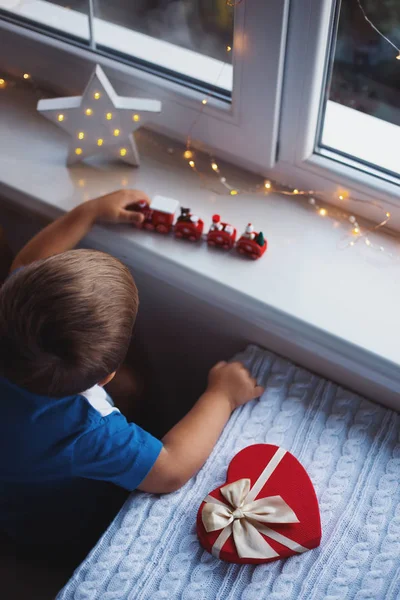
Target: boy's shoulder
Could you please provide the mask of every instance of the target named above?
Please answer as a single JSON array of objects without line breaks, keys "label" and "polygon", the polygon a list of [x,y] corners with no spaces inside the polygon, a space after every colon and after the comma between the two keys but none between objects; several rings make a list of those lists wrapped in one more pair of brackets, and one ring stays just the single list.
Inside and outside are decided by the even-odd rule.
[{"label": "boy's shoulder", "polygon": [[8,421],[17,420],[21,426],[27,422],[35,425],[36,431],[41,425],[45,426],[51,422],[53,432],[57,427],[57,423],[61,422],[64,432],[67,426],[70,429],[83,429],[101,425],[112,413],[119,413],[112,400],[103,388],[97,385],[83,392],[60,398],[56,398],[36,394],[19,386],[0,376],[0,408],[7,406]]},{"label": "boy's shoulder", "polygon": [[90,406],[98,415],[102,417],[106,417],[114,412],[119,412],[119,410],[114,404],[111,398],[104,389],[104,388],[98,385],[96,385],[91,388],[77,395],[79,397],[86,400]]}]

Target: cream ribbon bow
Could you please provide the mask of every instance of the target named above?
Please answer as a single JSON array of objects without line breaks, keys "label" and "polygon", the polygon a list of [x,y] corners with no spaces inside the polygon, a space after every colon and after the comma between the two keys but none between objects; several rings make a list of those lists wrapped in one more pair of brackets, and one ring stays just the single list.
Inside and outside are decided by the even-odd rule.
[{"label": "cream ribbon bow", "polygon": [[254,500],[286,452],[280,447],[252,488],[250,479],[241,479],[223,487],[219,490],[229,504],[227,504],[211,496],[207,496],[202,512],[202,522],[207,532],[222,530],[212,549],[212,554],[219,559],[220,552],[228,538],[233,534],[233,538],[239,558],[266,559],[275,558],[280,556],[265,539],[262,534],[299,553],[309,550],[265,525],[265,523],[299,523],[296,514],[281,496],[271,496]]}]

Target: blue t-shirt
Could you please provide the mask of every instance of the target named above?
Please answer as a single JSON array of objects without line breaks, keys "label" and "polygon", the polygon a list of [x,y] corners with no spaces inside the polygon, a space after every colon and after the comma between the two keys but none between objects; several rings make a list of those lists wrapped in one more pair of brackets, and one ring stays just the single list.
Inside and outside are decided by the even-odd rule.
[{"label": "blue t-shirt", "polygon": [[83,527],[100,515],[113,484],[130,491],[135,489],[151,470],[162,448],[161,442],[135,424],[127,422],[124,416],[110,402],[103,388],[96,386],[78,395],[57,399],[35,395],[0,377],[0,410],[2,416],[0,422],[0,528],[18,542],[29,543],[68,539],[73,539],[80,523]]}]

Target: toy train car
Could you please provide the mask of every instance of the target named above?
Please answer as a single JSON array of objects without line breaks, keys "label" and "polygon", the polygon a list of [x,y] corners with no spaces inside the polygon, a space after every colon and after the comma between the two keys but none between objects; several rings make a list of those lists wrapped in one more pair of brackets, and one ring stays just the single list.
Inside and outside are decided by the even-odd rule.
[{"label": "toy train car", "polygon": [[143,228],[150,231],[154,230],[160,233],[167,234],[172,230],[176,212],[179,206],[179,202],[173,199],[157,196],[156,195],[150,206],[144,201],[140,201],[134,205],[134,209],[143,213],[145,218],[142,224]]},{"label": "toy train car", "polygon": [[234,245],[236,238],[237,232],[235,228],[231,225],[227,223],[221,222],[219,214],[212,217],[212,224],[210,228],[209,232],[207,236],[207,241],[208,245],[213,246],[220,247],[226,250],[230,250]]},{"label": "toy train car", "polygon": [[181,239],[187,239],[191,241],[197,241],[201,239],[203,231],[204,226],[204,222],[196,216],[190,213],[190,209],[181,207],[181,215],[179,216],[175,225],[174,232],[176,238]]},{"label": "toy train car", "polygon": [[[173,231],[176,239],[185,239],[193,242],[200,241],[203,237],[204,221],[191,213],[189,208],[180,208],[180,213],[175,223],[175,219],[179,206],[179,201],[161,196],[156,196],[150,205],[144,200],[136,202],[131,208],[143,214],[144,218],[141,227],[147,230],[167,234]],[[206,239],[208,245],[230,251],[235,245],[239,253],[254,260],[261,257],[267,249],[267,243],[262,232],[255,232],[250,222],[236,244],[237,230],[232,225],[222,222],[219,215],[213,215],[211,226],[207,234]]]}]

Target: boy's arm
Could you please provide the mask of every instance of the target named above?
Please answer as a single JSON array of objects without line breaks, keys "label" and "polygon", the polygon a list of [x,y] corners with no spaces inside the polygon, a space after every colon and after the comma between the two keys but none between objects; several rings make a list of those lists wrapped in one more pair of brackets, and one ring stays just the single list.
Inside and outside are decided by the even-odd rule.
[{"label": "boy's arm", "polygon": [[147,476],[139,486],[140,490],[153,493],[167,493],[177,490],[189,480],[201,467],[209,456],[233,410],[239,406],[261,395],[263,390],[250,375],[241,363],[219,363],[210,371],[208,388],[187,415],[167,433],[163,440],[163,448],[155,464]]},{"label": "boy's arm", "polygon": [[19,267],[24,266],[33,262],[74,248],[90,230],[95,222],[126,223],[139,224],[143,219],[143,214],[126,209],[139,200],[150,201],[144,192],[136,190],[121,190],[81,204],[46,227],[27,243],[18,254],[11,265],[11,271]]}]

